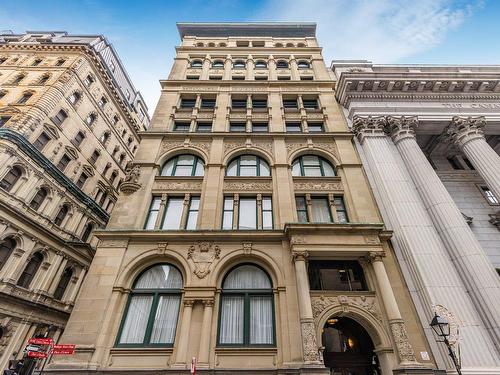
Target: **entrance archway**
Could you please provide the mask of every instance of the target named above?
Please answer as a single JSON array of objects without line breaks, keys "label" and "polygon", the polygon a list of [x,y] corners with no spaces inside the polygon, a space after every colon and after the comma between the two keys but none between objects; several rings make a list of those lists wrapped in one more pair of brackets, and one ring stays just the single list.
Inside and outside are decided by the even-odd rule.
[{"label": "entrance archway", "polygon": [[358,323],[354,320],[346,317],[332,317],[326,321],[323,328],[322,337],[322,344],[324,348],[323,355],[325,366],[330,369],[331,375],[382,375],[377,356],[374,352],[374,345],[367,331]]}]

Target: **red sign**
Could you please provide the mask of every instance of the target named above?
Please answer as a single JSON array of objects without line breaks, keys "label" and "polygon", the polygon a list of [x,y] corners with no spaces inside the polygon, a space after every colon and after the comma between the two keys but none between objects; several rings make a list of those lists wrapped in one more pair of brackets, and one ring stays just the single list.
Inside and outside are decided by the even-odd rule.
[{"label": "red sign", "polygon": [[190,373],[194,375],[196,374],[196,371],[197,361],[196,357],[192,357],[192,360],[190,369]]},{"label": "red sign", "polygon": [[44,352],[36,352],[28,351],[27,354],[28,357],[35,358],[47,358],[48,354]]},{"label": "red sign", "polygon": [[71,355],[75,353],[75,345],[73,344],[60,344],[58,345],[54,345],[52,350],[52,354],[55,355]]},{"label": "red sign", "polygon": [[30,344],[41,345],[53,345],[53,339],[51,338],[32,338],[28,340],[29,345]]}]

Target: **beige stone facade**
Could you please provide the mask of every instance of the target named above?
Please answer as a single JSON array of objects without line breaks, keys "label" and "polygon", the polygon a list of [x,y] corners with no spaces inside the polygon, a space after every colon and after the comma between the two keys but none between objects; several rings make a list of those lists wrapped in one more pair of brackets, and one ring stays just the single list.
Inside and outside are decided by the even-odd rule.
[{"label": "beige stone facade", "polygon": [[[52,358],[47,373],[188,373],[193,356],[204,373],[329,374],[324,361],[325,332],[341,320],[359,328],[371,345],[365,370],[378,368],[380,374],[405,373],[432,374],[436,367],[389,241],[392,233],[385,230],[353,142],[353,138],[335,98],[334,83],[325,66],[312,24],[179,24],[181,42],[168,80],[161,81],[162,92],[149,130],[143,133],[132,171],[122,190],[106,230],[96,231],[100,243],[60,343],[77,344],[76,356]],[[327,278],[346,271],[353,273],[337,280],[339,288],[331,288]],[[350,264],[333,275],[323,264]],[[343,352],[359,344],[345,336]]]},{"label": "beige stone facade", "polygon": [[[10,359],[21,358],[29,337],[45,333],[51,325],[50,335],[58,338],[64,328],[92,259],[97,241],[91,232],[105,226],[118,196],[118,185],[126,178],[126,166],[133,158],[139,144],[139,131],[146,129],[148,124],[147,110],[137,92],[131,92],[136,101],[127,98],[124,90],[130,83],[119,79],[124,71],[111,47],[102,36],[72,36],[65,33],[31,33],[20,35],[0,34],[0,369],[4,370]],[[110,72],[109,61],[115,61],[115,70]]]}]

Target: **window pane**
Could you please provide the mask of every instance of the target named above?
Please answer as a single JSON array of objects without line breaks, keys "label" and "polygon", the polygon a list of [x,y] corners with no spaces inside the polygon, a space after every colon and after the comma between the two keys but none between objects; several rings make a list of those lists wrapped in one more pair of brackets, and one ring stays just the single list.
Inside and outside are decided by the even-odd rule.
[{"label": "window pane", "polygon": [[148,230],[154,229],[160,205],[161,199],[160,197],[155,197],[153,200],[148,216],[145,227],[145,229],[150,229]]},{"label": "window pane", "polygon": [[223,289],[272,289],[271,283],[268,277],[265,272],[261,269],[255,266],[251,265],[244,265],[238,267],[229,273],[226,277],[224,281]]},{"label": "window pane", "polygon": [[252,296],[250,299],[250,344],[273,344],[273,326],[272,303],[272,296]]},{"label": "window pane", "polygon": [[171,266],[167,264],[161,264],[153,267],[149,269],[141,275],[134,285],[134,289],[178,289],[182,288],[183,283],[181,274],[176,268]]},{"label": "window pane", "polygon": [[196,164],[195,176],[203,176],[204,174],[204,166],[202,162],[198,159],[196,163]]},{"label": "window pane", "polygon": [[312,166],[308,166],[304,165],[304,176],[321,176],[321,170],[319,166],[316,167]]},{"label": "window pane", "polygon": [[224,209],[227,210],[232,210],[233,208],[233,199],[231,198],[225,198],[224,205]]},{"label": "window pane", "polygon": [[331,165],[327,162],[322,160],[321,162],[322,164],[324,175],[325,176],[335,176],[335,173]]},{"label": "window pane", "polygon": [[170,160],[169,160],[163,167],[161,175],[164,176],[172,176],[173,167],[175,158]]},{"label": "window pane", "polygon": [[330,212],[329,211],[329,207],[327,199],[321,198],[314,198],[311,200],[312,216],[312,221],[315,222],[331,222]]},{"label": "window pane", "polygon": [[220,338],[219,340],[221,344],[243,344],[244,314],[244,296],[222,296],[220,326]]},{"label": "window pane", "polygon": [[263,229],[273,229],[273,221],[272,212],[270,211],[265,211],[267,212],[263,212],[262,225]]},{"label": "window pane", "polygon": [[237,160],[235,160],[229,164],[227,171],[227,176],[236,176],[237,174]]},{"label": "window pane", "polygon": [[224,212],[223,219],[223,229],[232,229],[233,227],[233,212],[231,211],[227,212]]},{"label": "window pane", "polygon": [[180,155],[178,158],[178,165],[188,165],[192,166],[194,161],[194,156],[192,155]]},{"label": "window pane", "polygon": [[306,211],[299,211],[297,212],[298,216],[298,221],[302,223],[308,222],[307,213]]},{"label": "window pane", "polygon": [[254,156],[249,155],[245,155],[240,157],[240,165],[243,166],[255,166],[257,163],[257,158]]},{"label": "window pane", "polygon": [[183,205],[183,198],[170,198],[168,200],[166,212],[163,224],[161,229],[179,229],[180,227],[182,213]]},{"label": "window pane", "polygon": [[174,341],[175,334],[178,317],[180,298],[180,296],[160,296],[150,340],[151,343],[173,343]]},{"label": "window pane", "polygon": [[196,229],[198,213],[198,211],[191,211],[193,212],[189,212],[186,224],[186,229],[192,230]]},{"label": "window pane", "polygon": [[175,176],[191,176],[192,174],[193,168],[192,166],[178,165],[177,164],[175,171]]},{"label": "window pane", "polygon": [[292,176],[301,176],[301,174],[300,163],[298,159],[293,163],[292,168]]},{"label": "window pane", "polygon": [[270,176],[270,172],[268,164],[263,160],[260,160],[260,176]]},{"label": "window pane", "polygon": [[239,229],[257,229],[257,208],[256,199],[252,198],[244,198],[240,200],[239,221],[238,225]]},{"label": "window pane", "polygon": [[272,209],[271,198],[269,197],[264,197],[262,200],[262,206],[263,210],[270,210]]},{"label": "window pane", "polygon": [[302,158],[304,166],[319,166],[320,162],[319,163],[319,158],[316,156],[308,155],[310,156],[303,156]]},{"label": "window pane", "polygon": [[153,299],[153,296],[132,296],[128,307],[127,314],[122,330],[120,338],[120,343],[125,344],[143,344],[146,329]]},{"label": "window pane", "polygon": [[256,166],[246,166],[240,165],[240,176],[257,176],[257,170]]}]

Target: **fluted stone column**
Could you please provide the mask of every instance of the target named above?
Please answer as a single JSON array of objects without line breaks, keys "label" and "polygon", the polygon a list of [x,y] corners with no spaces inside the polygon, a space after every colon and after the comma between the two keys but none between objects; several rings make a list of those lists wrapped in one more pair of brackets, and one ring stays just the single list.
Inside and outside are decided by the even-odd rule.
[{"label": "fluted stone column", "polygon": [[214,302],[212,298],[208,300],[203,300],[204,309],[203,314],[202,333],[201,331],[200,344],[198,354],[198,364],[203,367],[208,367],[209,363],[210,343],[210,339],[212,323],[212,318],[213,308]]},{"label": "fluted stone column", "polygon": [[469,118],[463,118],[455,116],[445,131],[452,141],[457,145],[470,161],[481,176],[485,181],[488,186],[498,199],[500,199],[500,157],[487,142],[484,136],[483,129],[485,125],[485,121],[484,117]]},{"label": "fluted stone column", "polygon": [[406,367],[407,366],[411,367],[418,366],[413,349],[409,341],[405,324],[400,312],[382,259],[385,254],[378,252],[371,252],[368,258],[373,267],[383,304],[386,311],[392,336],[396,345],[396,349],[400,366]]},{"label": "fluted stone column", "polygon": [[[464,368],[494,368],[499,365],[498,356],[491,350],[493,344],[449,256],[401,159],[394,151],[394,145],[384,132],[386,121],[384,117],[375,118],[369,117],[365,118],[355,117],[352,130],[357,134],[382,203],[387,213],[387,221],[391,223],[394,231],[393,240],[397,242],[415,285],[415,290],[424,309],[420,314],[421,323],[424,328],[428,326],[434,314],[435,305],[441,305],[450,312],[460,327],[462,362]],[[448,359],[447,354],[443,345],[438,345],[442,359]],[[452,367],[450,361],[447,366]]]},{"label": "fluted stone column", "polygon": [[181,324],[176,356],[176,360],[173,366],[179,368],[185,368],[187,364],[187,354],[190,332],[192,309],[194,304],[194,300],[189,299],[185,299],[183,302],[184,306]]},{"label": "fluted stone column", "polygon": [[[475,305],[498,350],[500,343],[500,293],[500,279],[491,264],[487,256],[445,187],[430,164],[416,141],[414,129],[418,124],[418,120],[414,117],[410,118],[400,117],[401,118],[387,117],[387,128],[421,197],[422,201],[446,247],[458,273],[461,278]],[[500,163],[498,167],[500,177]]]},{"label": "fluted stone column", "polygon": [[321,364],[315,330],[315,326],[312,309],[310,295],[308,278],[305,260],[309,254],[305,251],[293,251],[293,257],[296,277],[300,322],[302,339],[303,357],[306,364]]}]

